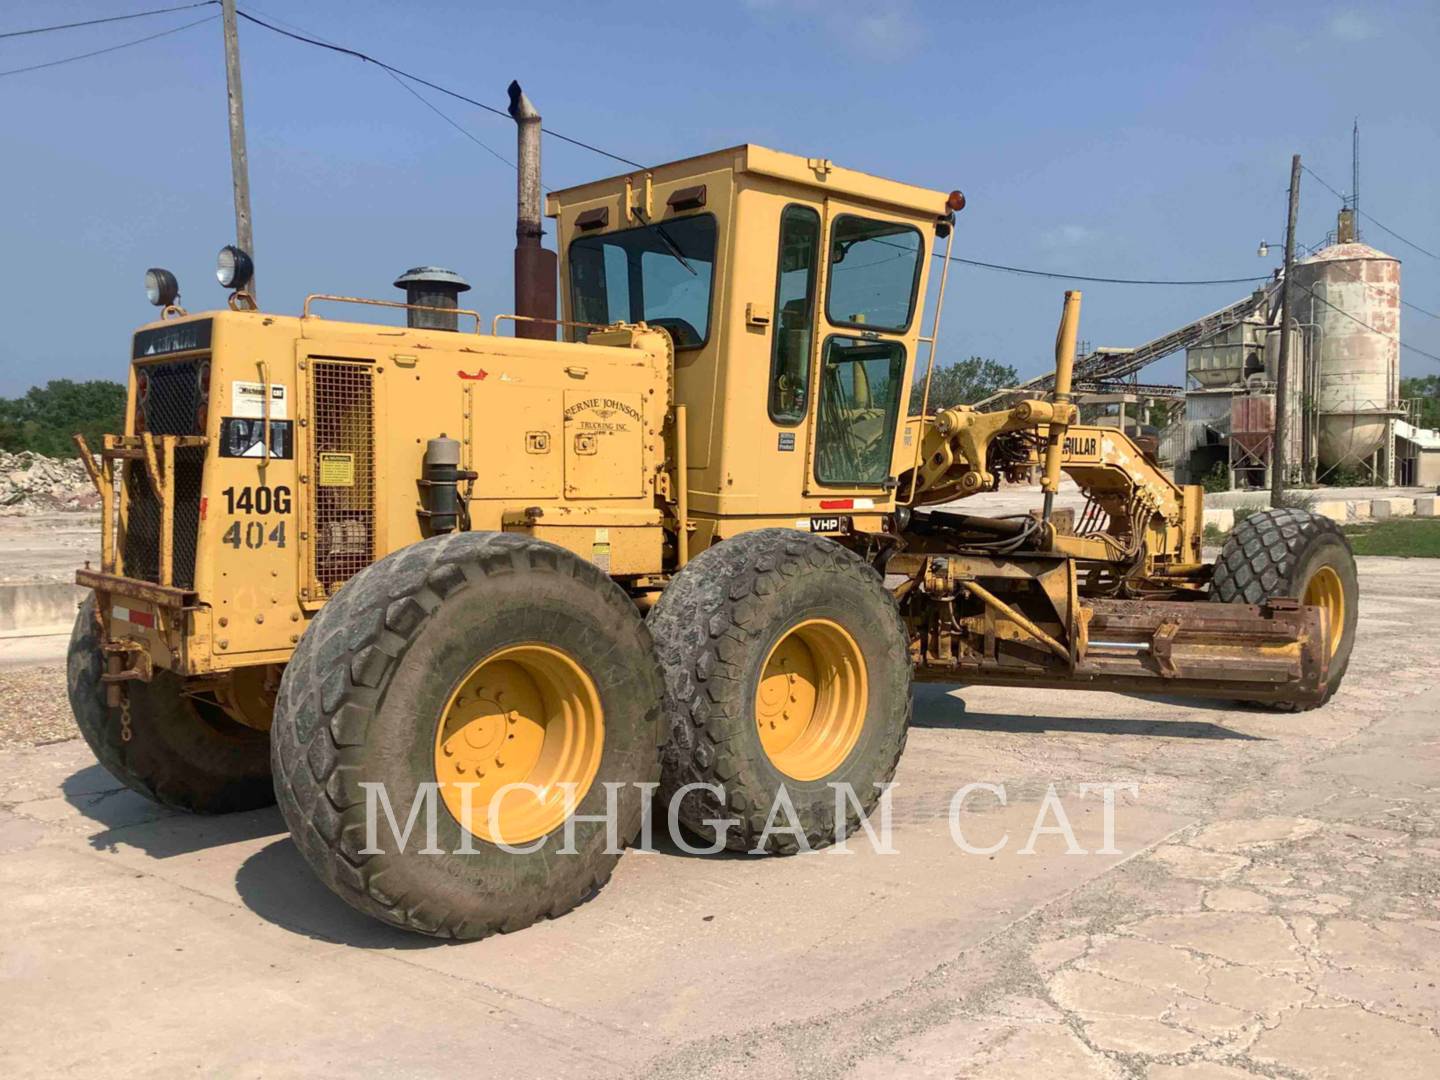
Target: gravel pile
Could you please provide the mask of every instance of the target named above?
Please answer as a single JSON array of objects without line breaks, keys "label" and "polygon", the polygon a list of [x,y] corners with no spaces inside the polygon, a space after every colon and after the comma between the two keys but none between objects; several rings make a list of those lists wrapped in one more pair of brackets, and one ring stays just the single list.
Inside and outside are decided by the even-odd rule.
[{"label": "gravel pile", "polygon": [[91,510],[99,508],[99,496],[78,459],[56,459],[28,451],[13,453],[0,451],[0,513],[7,514],[35,513],[60,510]]},{"label": "gravel pile", "polygon": [[0,669],[0,749],[48,744],[78,738],[79,734],[69,706],[66,690],[66,673],[63,665],[9,670]]}]

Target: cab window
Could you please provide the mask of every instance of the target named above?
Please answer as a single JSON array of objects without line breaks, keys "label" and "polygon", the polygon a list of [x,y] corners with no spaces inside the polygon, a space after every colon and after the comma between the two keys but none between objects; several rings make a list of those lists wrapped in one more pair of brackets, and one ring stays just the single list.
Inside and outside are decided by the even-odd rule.
[{"label": "cab window", "polygon": [[827,314],[831,324],[857,326],[901,333],[909,327],[914,310],[923,244],[919,230],[909,225],[840,214],[832,227],[827,305]]},{"label": "cab window", "polygon": [[814,290],[820,240],[820,217],[814,210],[800,206],[788,206],[781,215],[769,401],[769,416],[779,424],[796,424],[804,419],[808,402],[810,359],[813,334]]},{"label": "cab window", "polygon": [[[620,322],[643,322],[669,331],[678,349],[701,347],[708,338],[712,278],[716,244],[715,216],[706,214],[658,222],[619,232],[579,237],[569,245],[569,269],[573,317],[576,321],[604,325]],[[584,341],[589,331],[578,329],[575,339]]]},{"label": "cab window", "polygon": [[901,342],[835,335],[827,339],[822,358],[815,448],[817,480],[830,485],[880,485],[888,478],[904,376],[905,350]]}]

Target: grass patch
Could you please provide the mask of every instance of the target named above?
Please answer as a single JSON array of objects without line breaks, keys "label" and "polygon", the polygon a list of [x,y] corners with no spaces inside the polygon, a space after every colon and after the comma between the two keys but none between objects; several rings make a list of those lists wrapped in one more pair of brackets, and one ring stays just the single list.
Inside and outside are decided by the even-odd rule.
[{"label": "grass patch", "polygon": [[1370,523],[1358,523],[1344,526],[1344,530],[1356,555],[1440,558],[1440,518],[1399,518]]}]

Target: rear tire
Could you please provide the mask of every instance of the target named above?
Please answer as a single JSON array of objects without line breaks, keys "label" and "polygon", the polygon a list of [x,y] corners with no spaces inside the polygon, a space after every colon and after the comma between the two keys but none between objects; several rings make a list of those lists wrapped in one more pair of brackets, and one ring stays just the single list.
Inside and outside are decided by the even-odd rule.
[{"label": "rear tire", "polygon": [[[662,792],[667,804],[685,785],[712,784],[724,792],[695,786],[679,802],[679,819],[688,829],[713,842],[717,831],[711,820],[729,821],[724,843],[732,850],[755,850],[780,787],[789,795],[808,848],[824,847],[837,839],[835,783],[849,783],[865,815],[876,806],[880,784],[890,782],[905,743],[911,708],[912,671],[905,628],[880,576],[854,554],[829,539],[786,529],[763,529],[727,540],[695,557],[669,584],[648,619],[665,678],[669,738],[662,757]],[[858,667],[860,676],[836,676],[834,693],[813,693],[803,685],[793,698],[775,678],[787,659],[812,672],[828,666]],[[763,850],[785,855],[802,849],[795,834],[773,832],[764,839]],[[787,722],[805,727],[779,751],[773,734]],[[859,827],[860,815],[849,802],[838,832],[847,837]],[[859,699],[853,728],[847,728],[842,704],[847,690]],[[783,709],[793,703],[805,708],[805,716],[785,718]],[[790,824],[782,810],[775,818],[776,827]]]},{"label": "rear tire", "polygon": [[[363,569],[326,603],[303,636],[285,673],[272,729],[276,792],[296,845],[321,880],[352,907],[394,926],[439,937],[473,939],[562,915],[606,883],[621,853],[609,848],[605,821],[580,821],[579,816],[604,817],[608,784],[618,784],[616,836],[622,846],[634,837],[641,822],[642,784],[658,781],[661,683],[649,636],[629,596],[599,570],[559,547],[513,534],[459,533],[421,541]],[[574,853],[564,853],[563,811],[539,838],[504,837],[526,853],[510,853],[460,822],[442,787],[435,801],[437,853],[425,853],[425,812],[403,845],[397,842],[382,811],[376,814],[379,854],[362,854],[368,846],[365,784],[381,784],[402,829],[423,784],[456,780],[441,776],[442,751],[468,730],[489,749],[485,762],[463,753],[470,777],[499,764],[497,748],[525,746],[506,741],[507,705],[485,712],[485,730],[452,727],[459,702],[499,699],[494,681],[479,675],[502,668],[511,695],[525,700],[543,680],[514,673],[527,654],[564,658],[560,667],[585,673],[571,680],[598,700],[603,741],[575,809]],[[483,815],[489,797],[481,794],[475,804]]]},{"label": "rear tire", "polygon": [[1231,531],[1216,562],[1209,593],[1211,601],[1260,604],[1277,597],[1293,598],[1322,607],[1322,618],[1328,621],[1331,655],[1325,702],[1338,688],[1349,665],[1358,614],[1358,574],[1352,550],[1339,526],[1331,519],[1302,509],[1278,508],[1253,512]]},{"label": "rear tire", "polygon": [[124,741],[120,709],[106,707],[100,633],[93,594],[80,607],[69,647],[67,677],[69,700],[79,729],[101,765],[125,785],[148,799],[175,809],[211,814],[250,810],[274,802],[270,773],[269,737],[265,732],[246,727],[229,718],[217,705],[183,695],[181,679],[169,671],[156,671],[150,682],[132,681],[121,684],[129,702],[132,738]]}]

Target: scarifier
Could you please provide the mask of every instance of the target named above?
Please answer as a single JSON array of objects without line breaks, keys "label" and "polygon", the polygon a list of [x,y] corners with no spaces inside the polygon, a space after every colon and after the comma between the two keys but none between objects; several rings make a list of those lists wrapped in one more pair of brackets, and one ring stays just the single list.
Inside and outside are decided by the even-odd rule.
[{"label": "scarifier", "polygon": [[[125,432],[78,449],[103,498],[102,564],[77,575],[94,593],[75,626],[69,678],[76,719],[103,764],[136,789],[168,805],[215,813],[278,801],[304,858],[341,898],[382,920],[437,936],[476,937],[568,911],[602,884],[638,827],[647,784],[676,801],[679,822],[732,847],[792,851],[799,839],[764,831],[766,815],[782,785],[812,844],[855,829],[903,750],[914,679],[1229,698],[1300,709],[1322,703],[1344,676],[1358,611],[1354,558],[1328,520],[1285,508],[1249,516],[1212,566],[1202,556],[1202,491],[1177,484],[1119,428],[1081,425],[1069,392],[1081,295],[1064,294],[1052,392],[991,412],[927,402],[960,193],[928,190],[749,144],[550,193],[545,209],[558,232],[561,320],[551,301],[555,271],[522,211],[516,313],[487,322],[458,305],[464,279],[430,266],[404,274],[405,302],[311,295],[298,317],[258,311],[244,290],[249,258],[229,248],[220,277],[234,291],[227,309],[186,314],[171,274],[152,270],[150,290],[163,315],[134,334]],[[1043,505],[1013,518],[966,513],[965,497],[1040,475]],[[427,848],[422,814],[406,839],[377,849],[366,820],[423,809],[436,791],[437,848]],[[1079,515],[1053,505],[1064,473],[1089,499]],[[405,324],[333,318],[341,309],[406,315]],[[838,815],[834,785],[849,783],[858,798]],[[519,94],[516,115],[538,127],[536,111]]]}]

